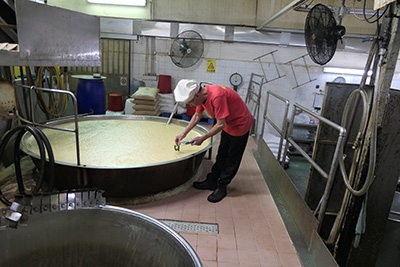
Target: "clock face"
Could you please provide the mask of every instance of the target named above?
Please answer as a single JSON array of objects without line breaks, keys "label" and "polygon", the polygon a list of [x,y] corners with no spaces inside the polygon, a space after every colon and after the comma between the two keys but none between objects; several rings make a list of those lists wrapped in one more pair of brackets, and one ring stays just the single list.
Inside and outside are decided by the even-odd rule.
[{"label": "clock face", "polygon": [[230,78],[230,82],[233,86],[237,86],[241,84],[242,82],[242,77],[239,73],[235,73],[231,75]]}]

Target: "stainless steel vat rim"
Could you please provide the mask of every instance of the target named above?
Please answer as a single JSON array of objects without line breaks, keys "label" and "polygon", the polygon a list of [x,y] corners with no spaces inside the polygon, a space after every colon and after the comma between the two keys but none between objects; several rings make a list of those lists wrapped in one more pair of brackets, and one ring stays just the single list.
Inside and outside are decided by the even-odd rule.
[{"label": "stainless steel vat rim", "polygon": [[104,210],[108,210],[113,212],[117,212],[124,213],[129,215],[133,215],[142,219],[148,222],[150,222],[161,228],[163,230],[168,233],[176,239],[185,249],[189,254],[193,260],[196,264],[196,266],[202,266],[202,264],[199,259],[196,252],[193,249],[190,245],[181,235],[171,228],[165,224],[147,215],[131,210],[124,208],[119,207],[110,205],[107,205],[102,208]]},{"label": "stainless steel vat rim", "polygon": [[[160,230],[165,233],[179,244],[186,252],[190,257],[195,267],[201,267],[202,265],[201,261],[197,254],[191,246],[180,234],[170,227],[164,223],[154,218],[139,212],[132,210],[124,208],[111,205],[107,205],[103,206],[84,209],[66,210],[49,213],[38,213],[30,214],[31,219],[36,218],[40,219],[40,215],[50,216],[54,216],[60,213],[68,213],[68,214],[72,212],[71,217],[74,211],[79,212],[99,210],[101,212],[111,213],[114,218],[121,218],[117,215],[124,216],[133,217],[139,221],[143,221],[152,226]],[[0,230],[1,231],[17,231],[26,226],[21,226],[17,228],[5,228]],[[27,227],[31,226],[29,218],[27,222]],[[37,219],[32,225],[37,225],[39,221]],[[32,228],[35,229],[35,226]]]},{"label": "stainless steel vat rim", "polygon": [[[103,169],[133,169],[151,167],[169,164],[177,162],[186,160],[193,157],[205,152],[213,146],[215,140],[212,136],[210,144],[201,150],[197,151],[197,152],[181,158],[173,160],[147,164],[129,166],[113,167],[108,166],[88,165],[78,165],[74,163],[59,161],[55,160],[55,163],[60,165],[76,167],[82,168]],[[164,117],[150,116],[143,116],[121,115],[91,115],[87,116],[79,117],[78,121],[95,120],[143,120],[158,121],[167,123],[168,119]],[[35,158],[39,158],[38,154],[34,153],[27,148],[24,141],[28,133],[25,133],[22,139],[21,148],[24,152],[30,156]],[[61,119],[48,122],[46,125],[56,125],[69,122],[73,122],[74,119],[69,118],[67,119]],[[187,126],[190,122],[183,120],[172,119],[171,123],[174,123],[183,126]],[[205,133],[209,130],[199,124],[193,129],[197,129]]]}]

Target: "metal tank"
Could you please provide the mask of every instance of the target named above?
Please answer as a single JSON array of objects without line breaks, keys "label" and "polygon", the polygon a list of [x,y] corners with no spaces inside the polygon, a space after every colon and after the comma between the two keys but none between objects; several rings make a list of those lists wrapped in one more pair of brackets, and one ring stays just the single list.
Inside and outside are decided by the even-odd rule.
[{"label": "metal tank", "polygon": [[[184,157],[173,160],[143,165],[134,166],[114,167],[94,166],[82,165],[56,161],[55,168],[55,177],[54,186],[59,190],[66,190],[80,188],[96,188],[104,190],[104,195],[109,198],[126,198],[150,196],[173,189],[187,182],[193,178],[198,176],[201,168],[199,168],[206,153],[212,146],[213,142],[212,139],[209,145],[195,153]],[[125,120],[138,120],[167,122],[167,118],[162,117],[142,116],[109,116],[88,116],[79,118],[78,123],[85,120],[106,120],[110,119]],[[21,142],[21,149],[30,156],[36,165],[40,167],[40,159],[39,155],[27,149],[27,135],[26,133]],[[56,127],[60,124],[75,121],[71,119],[69,120],[61,120],[48,123],[49,126]],[[189,123],[186,121],[173,119],[171,124],[177,124],[186,127]],[[209,131],[201,125],[197,125],[193,130],[195,130],[205,134]],[[129,144],[128,140],[124,140],[128,146]],[[48,179],[47,175],[45,172],[45,179]]]},{"label": "metal tank", "polygon": [[[24,206],[24,212],[12,211],[14,207],[22,204],[13,204],[9,210],[0,216],[0,266],[73,266],[80,267],[86,266],[111,267],[115,266],[156,267],[168,266],[197,267],[202,266],[201,262],[195,252],[183,237],[164,224],[146,215],[130,210],[113,206],[83,207],[83,200],[79,203],[77,197],[72,201],[69,195],[66,200],[66,206],[62,206],[61,195],[56,200],[57,204],[46,207],[44,195],[38,202],[38,196],[33,196],[32,206]],[[23,216],[15,222],[16,214]],[[53,197],[48,203],[53,203]],[[39,202],[39,206],[34,205]]]}]

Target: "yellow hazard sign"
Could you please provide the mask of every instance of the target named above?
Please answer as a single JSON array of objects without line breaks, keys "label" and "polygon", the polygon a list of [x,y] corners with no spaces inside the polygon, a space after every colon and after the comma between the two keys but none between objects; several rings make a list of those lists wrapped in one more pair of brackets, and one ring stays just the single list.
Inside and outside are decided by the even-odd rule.
[{"label": "yellow hazard sign", "polygon": [[214,73],[215,73],[216,64],[216,60],[207,60],[207,72]]}]

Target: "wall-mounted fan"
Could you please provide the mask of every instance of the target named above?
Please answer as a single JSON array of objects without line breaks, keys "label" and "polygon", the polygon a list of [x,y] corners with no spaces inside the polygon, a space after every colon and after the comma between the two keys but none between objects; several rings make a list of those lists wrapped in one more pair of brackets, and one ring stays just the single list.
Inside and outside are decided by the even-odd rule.
[{"label": "wall-mounted fan", "polygon": [[321,4],[317,4],[308,13],[305,24],[305,40],[308,53],[313,61],[318,64],[324,65],[331,60],[336,50],[337,43],[346,32],[345,28],[341,25],[337,25],[336,21],[332,12],[327,6]]},{"label": "wall-mounted fan", "polygon": [[170,55],[171,59],[176,66],[183,68],[187,68],[192,66],[198,62],[201,57],[203,53],[204,47],[204,43],[203,39],[199,33],[195,31],[191,30],[186,30],[188,31],[184,31],[177,35],[172,44],[170,50]]}]

